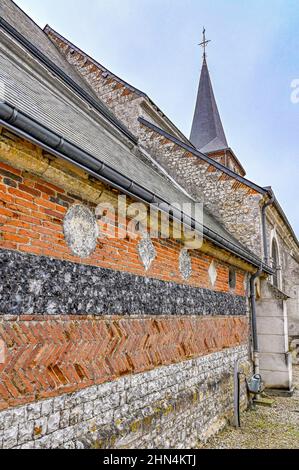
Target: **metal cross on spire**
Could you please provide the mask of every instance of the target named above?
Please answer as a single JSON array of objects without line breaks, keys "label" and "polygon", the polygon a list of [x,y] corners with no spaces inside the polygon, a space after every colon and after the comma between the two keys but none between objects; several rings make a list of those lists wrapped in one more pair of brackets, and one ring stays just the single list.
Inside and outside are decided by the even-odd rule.
[{"label": "metal cross on spire", "polygon": [[203,56],[204,62],[206,59],[206,48],[209,42],[211,42],[211,40],[206,40],[206,34],[205,36],[206,31],[204,26],[203,31],[203,41],[198,45],[202,46],[204,51]]}]

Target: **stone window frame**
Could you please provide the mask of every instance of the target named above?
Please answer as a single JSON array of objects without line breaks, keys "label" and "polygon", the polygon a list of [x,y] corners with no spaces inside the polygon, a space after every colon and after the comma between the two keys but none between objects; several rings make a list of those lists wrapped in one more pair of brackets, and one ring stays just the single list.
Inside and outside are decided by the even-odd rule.
[{"label": "stone window frame", "polygon": [[276,248],[277,254],[276,271],[277,276],[277,286],[275,283],[275,277],[271,275],[271,284],[276,287],[280,290],[282,290],[282,268],[281,259],[282,261],[281,254],[280,245],[278,239],[277,233],[275,228],[271,231],[270,242],[270,259],[271,265],[272,267],[274,262],[273,255],[273,246],[277,247]]}]

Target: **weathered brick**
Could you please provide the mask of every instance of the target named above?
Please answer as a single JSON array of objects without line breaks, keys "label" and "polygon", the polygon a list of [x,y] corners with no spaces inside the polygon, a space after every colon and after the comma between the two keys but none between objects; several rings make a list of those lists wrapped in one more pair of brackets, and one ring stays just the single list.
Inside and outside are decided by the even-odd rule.
[{"label": "weathered brick", "polygon": [[3,181],[4,184],[10,187],[17,188],[17,184],[16,181],[13,180],[8,178],[4,178]]},{"label": "weathered brick", "polygon": [[41,193],[39,190],[34,189],[31,187],[27,186],[23,184],[19,184],[19,188],[20,190],[25,192],[31,195],[36,197],[40,197]]}]

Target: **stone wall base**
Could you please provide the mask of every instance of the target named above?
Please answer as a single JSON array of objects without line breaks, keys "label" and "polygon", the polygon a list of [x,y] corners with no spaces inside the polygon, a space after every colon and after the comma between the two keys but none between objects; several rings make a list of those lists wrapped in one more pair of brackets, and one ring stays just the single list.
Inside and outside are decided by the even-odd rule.
[{"label": "stone wall base", "polygon": [[[220,430],[233,416],[233,372],[235,361],[240,360],[244,370],[249,376],[248,346],[244,345],[172,365],[160,367],[148,372],[134,375],[128,375],[112,382],[90,387],[83,390],[0,412],[0,448],[152,448],[195,448],[199,440],[205,440]],[[246,391],[243,383],[242,388],[242,408],[246,407]]]}]

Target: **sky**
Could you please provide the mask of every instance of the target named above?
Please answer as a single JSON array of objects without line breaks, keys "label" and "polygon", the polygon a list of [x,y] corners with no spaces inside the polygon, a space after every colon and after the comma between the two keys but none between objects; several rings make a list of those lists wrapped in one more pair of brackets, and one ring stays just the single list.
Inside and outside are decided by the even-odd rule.
[{"label": "sky", "polygon": [[228,142],[247,171],[247,178],[262,186],[272,186],[279,201],[295,231],[299,237],[299,87],[299,0],[85,0],[16,0],[17,4],[43,28],[47,23],[114,73],[146,93],[185,134],[189,136],[193,116],[203,52],[197,44],[201,41],[203,29],[205,25],[207,38],[211,40],[207,52],[207,59],[216,98]]}]

